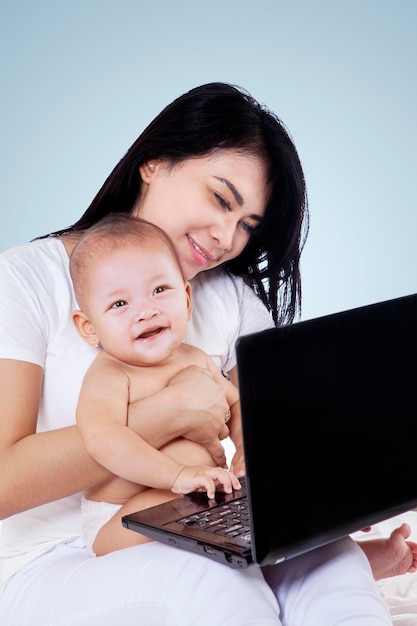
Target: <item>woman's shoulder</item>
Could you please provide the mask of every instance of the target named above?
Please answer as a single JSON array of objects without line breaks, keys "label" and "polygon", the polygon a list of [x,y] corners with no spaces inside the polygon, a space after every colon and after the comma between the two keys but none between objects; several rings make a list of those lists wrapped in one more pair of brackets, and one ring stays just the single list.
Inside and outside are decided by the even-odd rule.
[{"label": "woman's shoulder", "polygon": [[69,258],[61,241],[54,238],[46,238],[44,239],[36,240],[8,249],[0,254],[0,273],[3,281],[14,280],[14,288],[19,284],[41,288],[42,285],[50,287],[51,283],[61,283],[63,276],[69,276]]},{"label": "woman's shoulder", "polygon": [[238,336],[266,328],[273,324],[269,313],[259,297],[255,293],[241,278],[235,277],[223,270],[219,269],[201,273],[192,279],[192,289],[193,311],[187,334],[187,342],[198,346],[211,356],[221,370],[229,372],[235,364],[235,344]]},{"label": "woman's shoulder", "polygon": [[224,309],[229,317],[233,312],[240,319],[244,309],[252,310],[255,315],[259,313],[264,316],[270,318],[270,315],[262,301],[252,288],[240,277],[235,276],[220,268],[198,274],[192,281],[193,301],[200,305],[209,302],[218,304],[219,310]]},{"label": "woman's shoulder", "polygon": [[0,255],[0,282],[2,289],[5,302],[0,306],[0,317],[6,316],[12,323],[12,314],[22,320],[28,316],[33,316],[32,325],[37,318],[39,326],[43,328],[48,324],[57,325],[74,309],[76,304],[69,269],[69,258],[61,241],[54,238],[48,238],[30,242],[10,249]]},{"label": "woman's shoulder", "polygon": [[12,266],[14,267],[25,266],[29,266],[33,264],[44,266],[48,259],[51,264],[57,264],[61,265],[68,261],[68,256],[61,241],[55,238],[46,238],[31,241],[8,249],[0,253],[0,263],[2,267]]},{"label": "woman's shoulder", "polygon": [[43,365],[45,360],[49,344],[58,336],[73,338],[71,311],[76,307],[69,270],[69,260],[61,241],[46,239],[31,242],[8,250],[0,255],[0,281],[3,297],[0,302],[0,324],[3,330],[2,341],[2,357],[7,358],[16,358]]},{"label": "woman's shoulder", "polygon": [[218,295],[221,298],[225,298],[235,300],[247,289],[251,290],[244,282],[242,278],[234,276],[225,270],[220,269],[216,269],[205,272],[201,272],[191,280],[193,292],[208,294],[211,292]]}]

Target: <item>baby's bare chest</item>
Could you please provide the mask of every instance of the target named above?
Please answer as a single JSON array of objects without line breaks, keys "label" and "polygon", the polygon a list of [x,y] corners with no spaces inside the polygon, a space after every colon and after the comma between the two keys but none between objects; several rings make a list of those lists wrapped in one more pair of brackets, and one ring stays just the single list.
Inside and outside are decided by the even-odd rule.
[{"label": "baby's bare chest", "polygon": [[129,381],[129,402],[133,402],[147,396],[157,393],[172,383],[173,384],[176,376],[181,373],[185,373],[186,367],[193,366],[205,367],[206,363],[199,354],[193,354],[191,355],[187,353],[180,356],[167,363],[162,364],[130,369],[128,373]]}]

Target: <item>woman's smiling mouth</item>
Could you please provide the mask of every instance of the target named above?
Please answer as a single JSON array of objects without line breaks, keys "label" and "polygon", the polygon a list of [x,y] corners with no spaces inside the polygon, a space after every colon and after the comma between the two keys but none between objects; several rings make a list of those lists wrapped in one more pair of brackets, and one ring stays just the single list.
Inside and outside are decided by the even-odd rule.
[{"label": "woman's smiling mouth", "polygon": [[205,250],[198,245],[190,235],[186,235],[190,245],[196,259],[199,264],[205,264],[209,261],[215,261],[216,259],[212,256]]}]

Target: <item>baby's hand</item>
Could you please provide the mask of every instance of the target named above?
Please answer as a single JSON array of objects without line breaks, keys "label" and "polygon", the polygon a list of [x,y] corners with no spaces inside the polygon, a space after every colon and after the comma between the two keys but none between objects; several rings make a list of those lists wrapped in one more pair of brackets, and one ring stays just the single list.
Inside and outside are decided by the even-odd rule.
[{"label": "baby's hand", "polygon": [[216,489],[215,481],[221,484],[225,493],[230,493],[241,488],[238,478],[231,472],[220,467],[190,466],[185,466],[177,476],[175,481],[171,489],[175,494],[186,494],[203,488],[207,493],[208,498],[214,498]]}]

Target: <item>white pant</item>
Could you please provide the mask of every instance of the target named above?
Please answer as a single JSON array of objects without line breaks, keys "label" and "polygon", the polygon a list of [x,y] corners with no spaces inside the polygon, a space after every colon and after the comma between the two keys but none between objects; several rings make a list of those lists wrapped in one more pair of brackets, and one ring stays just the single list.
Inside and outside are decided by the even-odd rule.
[{"label": "white pant", "polygon": [[265,582],[261,569],[255,565],[245,570],[234,570],[200,556],[154,542],[118,551],[102,557],[89,557],[80,539],[57,547],[25,567],[8,582],[0,595],[0,625],[6,626],[257,626],[393,626],[388,611],[373,580],[368,563],[362,552],[349,537],[331,545],[264,570],[269,586]]}]

